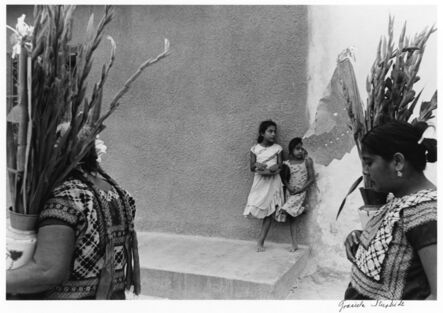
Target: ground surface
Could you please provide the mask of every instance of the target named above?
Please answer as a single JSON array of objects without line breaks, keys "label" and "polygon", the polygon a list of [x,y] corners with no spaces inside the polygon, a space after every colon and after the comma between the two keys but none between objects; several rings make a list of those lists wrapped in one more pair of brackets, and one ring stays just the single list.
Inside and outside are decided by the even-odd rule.
[{"label": "ground surface", "polygon": [[304,276],[296,279],[287,298],[289,300],[339,300],[343,299],[344,292],[349,282],[350,273],[346,272],[340,272],[324,268],[318,268],[315,272],[307,276]]},{"label": "ground surface", "polygon": [[[316,268],[314,273],[304,273],[308,275],[296,279],[287,298],[289,300],[339,300],[343,299],[344,292],[349,282],[349,272],[339,272],[325,268]],[[127,300],[166,300],[168,299],[144,295],[136,296],[132,292],[127,292]],[[313,270],[308,268],[307,271]]]}]

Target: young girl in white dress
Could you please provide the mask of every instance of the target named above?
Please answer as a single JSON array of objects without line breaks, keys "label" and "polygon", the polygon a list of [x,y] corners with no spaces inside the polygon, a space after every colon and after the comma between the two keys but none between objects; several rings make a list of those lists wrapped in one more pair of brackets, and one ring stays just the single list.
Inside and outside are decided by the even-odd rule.
[{"label": "young girl in white dress", "polygon": [[282,176],[283,183],[286,187],[286,201],[281,209],[287,215],[290,225],[290,230],[292,245],[291,252],[297,251],[298,247],[296,236],[295,218],[301,214],[302,214],[305,209],[304,203],[307,191],[307,189],[315,182],[315,175],[313,167],[313,162],[311,158],[307,156],[307,152],[303,147],[302,138],[296,137],[290,141],[288,151],[289,149],[289,159],[283,162],[283,166],[288,166],[290,174],[289,178]]},{"label": "young girl in white dress", "polygon": [[259,132],[258,143],[251,148],[250,153],[250,170],[255,173],[253,183],[249,194],[247,203],[243,215],[263,219],[261,230],[257,242],[257,252],[264,252],[264,242],[270,228],[272,215],[278,221],[282,221],[281,210],[284,200],[283,187],[279,173],[282,162],[282,147],[275,142],[277,127],[276,123],[270,120],[260,123]]}]

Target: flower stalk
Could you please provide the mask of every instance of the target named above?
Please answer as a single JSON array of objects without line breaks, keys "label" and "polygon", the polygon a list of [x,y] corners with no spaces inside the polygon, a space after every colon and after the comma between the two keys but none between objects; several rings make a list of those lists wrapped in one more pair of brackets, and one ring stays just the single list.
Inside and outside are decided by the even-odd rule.
[{"label": "flower stalk", "polygon": [[[13,34],[20,40],[19,59],[18,90],[19,102],[8,113],[8,135],[7,146],[9,179],[11,196],[14,211],[27,214],[38,214],[53,189],[61,184],[87,153],[100,132],[104,129],[104,121],[117,109],[120,100],[130,89],[132,82],[139,77],[144,70],[167,56],[169,52],[169,44],[166,39],[164,51],[158,57],[147,59],[127,81],[111,102],[106,113],[101,116],[103,88],[115,58],[116,45],[110,36],[111,54],[108,64],[103,65],[100,80],[94,84],[91,96],[87,97],[87,82],[92,66],[93,56],[103,37],[106,28],[113,18],[113,7],[105,6],[104,13],[97,26],[94,26],[94,15],[90,16],[84,42],[75,47],[71,45],[74,6],[54,5],[48,6],[37,5],[34,11],[34,24],[32,28],[25,23],[22,15]],[[69,125],[63,134],[57,133],[58,127],[62,122]],[[18,123],[18,131],[14,131],[14,125]]]},{"label": "flower stalk", "polygon": [[[376,56],[366,80],[367,101],[365,107],[359,98],[351,95],[358,93],[357,87],[352,87],[352,92],[342,83],[343,94],[346,100],[345,106],[349,117],[351,129],[361,162],[362,160],[362,138],[373,128],[393,120],[408,122],[413,124],[419,121],[427,121],[434,118],[433,112],[437,107],[437,90],[431,100],[421,102],[419,116],[410,121],[423,90],[417,94],[413,87],[420,79],[418,73],[425,50],[426,44],[429,38],[437,29],[433,26],[425,29],[412,38],[406,37],[406,23],[404,23],[398,42],[397,47],[394,47],[394,19],[390,15],[388,25],[388,37],[382,36],[377,47]],[[353,184],[342,202],[337,214],[336,219],[340,215],[348,195],[356,189],[363,179],[364,189],[371,189],[371,182],[364,176],[358,178]]]},{"label": "flower stalk", "polygon": [[[351,123],[351,127],[361,160],[361,141],[366,133],[375,127],[393,120],[415,123],[416,119],[410,121],[422,92],[416,92],[413,87],[420,79],[418,73],[425,50],[426,44],[431,34],[437,30],[433,26],[425,29],[412,38],[406,37],[406,23],[404,23],[396,48],[394,44],[394,17],[389,17],[387,37],[382,36],[377,47],[376,56],[366,81],[367,100],[365,108],[362,103],[357,103],[349,94],[344,85],[343,90],[347,102],[346,107]],[[428,110],[428,114],[423,114],[420,120],[428,120],[433,117],[432,112],[436,107],[436,91],[434,95],[435,101],[422,102],[420,111]],[[354,115],[358,106],[363,108],[363,116]],[[364,187],[371,187],[368,181],[364,179]]]}]

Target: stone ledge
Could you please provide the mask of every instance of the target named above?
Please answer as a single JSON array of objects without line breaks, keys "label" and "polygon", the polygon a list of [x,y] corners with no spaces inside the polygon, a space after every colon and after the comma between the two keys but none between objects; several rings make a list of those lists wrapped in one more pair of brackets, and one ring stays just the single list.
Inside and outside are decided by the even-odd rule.
[{"label": "stone ledge", "polygon": [[287,296],[294,281],[306,265],[310,254],[310,249],[306,246],[300,246],[299,250],[294,253],[289,252],[289,244],[281,244],[269,242],[265,243],[266,251],[261,253],[255,252],[255,242],[250,241],[159,233],[145,232],[138,232],[142,287],[142,294],[151,296],[174,299],[283,299]]}]

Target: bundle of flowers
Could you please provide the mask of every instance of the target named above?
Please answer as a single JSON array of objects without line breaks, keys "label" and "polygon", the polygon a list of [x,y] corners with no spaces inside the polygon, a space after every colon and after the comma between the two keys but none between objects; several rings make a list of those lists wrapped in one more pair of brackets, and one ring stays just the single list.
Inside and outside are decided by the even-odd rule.
[{"label": "bundle of flowers", "polygon": [[[359,155],[361,160],[361,141],[367,132],[373,128],[393,120],[408,122],[413,124],[419,121],[428,121],[434,117],[433,112],[437,107],[437,90],[433,95],[430,101],[422,101],[418,115],[411,120],[423,90],[417,93],[414,89],[414,85],[420,80],[418,73],[425,50],[426,44],[431,34],[437,30],[434,26],[427,28],[410,38],[406,36],[406,23],[404,23],[396,48],[394,44],[394,19],[389,16],[388,31],[388,36],[382,36],[379,42],[374,62],[366,81],[367,101],[366,106],[349,95],[359,90],[348,91],[344,84],[342,85],[344,94],[347,100],[346,107],[350,122],[349,126],[352,132]],[[347,195],[351,194],[363,179],[365,188],[371,189],[370,183],[362,175],[351,187]],[[337,219],[345,203],[346,197],[340,207],[337,215]]]},{"label": "bundle of flowers", "polygon": [[[74,6],[39,6],[34,9],[34,23],[32,27],[26,24],[23,15],[18,21],[17,27],[13,29],[16,43],[13,49],[13,57],[18,59],[18,79],[17,83],[18,101],[8,114],[7,153],[10,193],[13,212],[25,214],[38,214],[53,189],[63,181],[85,155],[90,145],[104,128],[104,121],[118,108],[120,99],[129,89],[132,83],[145,69],[168,55],[169,51],[169,43],[166,38],[164,51],[156,57],[146,60],[126,82],[113,98],[102,114],[102,98],[103,88],[115,58],[116,44],[110,36],[105,37],[111,42],[110,56],[107,63],[103,65],[100,78],[93,86],[90,96],[86,96],[88,76],[91,70],[94,52],[102,40],[107,25],[111,22],[113,15],[113,8],[109,6],[105,7],[103,16],[95,28],[94,23],[94,15],[91,15],[86,29],[84,42],[75,47],[71,46]],[[56,131],[61,123],[68,123],[68,129],[61,134]],[[89,129],[86,136],[78,136],[85,127]]]},{"label": "bundle of flowers", "polygon": [[[426,28],[412,38],[406,37],[406,22],[402,28],[397,47],[394,47],[393,36],[394,19],[389,17],[388,37],[382,36],[377,49],[376,57],[366,81],[366,90],[368,95],[366,107],[361,103],[357,103],[348,97],[347,110],[351,122],[351,126],[359,153],[361,155],[361,140],[366,133],[376,126],[394,120],[409,122],[426,121],[434,117],[432,113],[437,106],[437,93],[436,90],[431,100],[422,102],[419,115],[415,120],[409,121],[420,98],[422,90],[418,93],[414,90],[414,84],[420,80],[418,73],[425,50],[426,44],[431,34],[437,30],[433,27]],[[363,115],[353,114],[363,108]],[[345,94],[349,93],[345,89]]]}]

